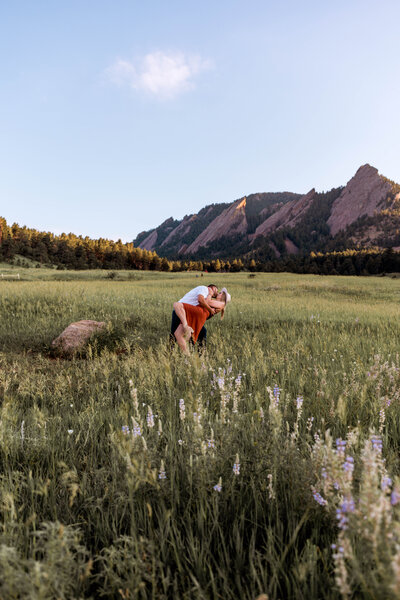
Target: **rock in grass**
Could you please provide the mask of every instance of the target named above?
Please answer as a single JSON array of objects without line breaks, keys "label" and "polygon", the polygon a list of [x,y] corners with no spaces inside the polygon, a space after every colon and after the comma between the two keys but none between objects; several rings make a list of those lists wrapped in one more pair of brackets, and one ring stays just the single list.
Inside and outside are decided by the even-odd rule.
[{"label": "rock in grass", "polygon": [[82,349],[93,334],[99,332],[105,328],[106,324],[105,322],[99,322],[91,320],[80,320],[82,321],[72,323],[55,339],[53,341],[51,345],[53,349],[59,352],[71,355]]}]

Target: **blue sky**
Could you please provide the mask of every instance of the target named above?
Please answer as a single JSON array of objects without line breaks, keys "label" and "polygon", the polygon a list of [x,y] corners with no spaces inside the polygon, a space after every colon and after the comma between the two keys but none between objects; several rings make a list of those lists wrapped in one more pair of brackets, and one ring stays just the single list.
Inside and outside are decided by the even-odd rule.
[{"label": "blue sky", "polygon": [[399,140],[400,56],[400,4],[397,0],[275,1],[187,1],[85,0],[15,0],[0,3],[0,214],[10,223],[15,221],[42,230],[133,240],[140,231],[154,227],[170,216],[180,218],[211,203],[228,202],[254,192],[275,191],[307,192],[312,186],[321,191],[346,183],[359,166],[368,162],[386,176],[400,182]]}]

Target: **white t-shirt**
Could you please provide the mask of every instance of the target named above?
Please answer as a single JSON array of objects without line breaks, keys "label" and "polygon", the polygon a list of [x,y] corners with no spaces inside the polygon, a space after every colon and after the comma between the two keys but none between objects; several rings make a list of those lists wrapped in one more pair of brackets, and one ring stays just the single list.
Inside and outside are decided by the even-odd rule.
[{"label": "white t-shirt", "polygon": [[201,285],[191,290],[180,299],[179,302],[189,304],[194,306],[198,306],[199,304],[198,300],[198,296],[201,295],[205,298],[209,295],[209,291],[207,286]]}]

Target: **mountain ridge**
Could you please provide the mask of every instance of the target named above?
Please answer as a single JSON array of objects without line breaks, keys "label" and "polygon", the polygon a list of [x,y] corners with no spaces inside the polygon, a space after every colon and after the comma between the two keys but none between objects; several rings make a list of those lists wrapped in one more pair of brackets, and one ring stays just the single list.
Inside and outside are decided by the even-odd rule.
[{"label": "mountain ridge", "polygon": [[154,229],[142,233],[134,240],[134,244],[147,250],[151,250],[169,258],[196,259],[254,255],[260,258],[272,258],[287,254],[305,253],[311,250],[326,251],[358,245],[362,247],[400,245],[400,186],[379,173],[375,167],[365,163],[345,185],[326,192],[318,192],[313,188],[305,194],[289,192],[266,192],[248,195],[229,203],[207,205],[196,214],[187,215],[180,221],[171,217]]}]

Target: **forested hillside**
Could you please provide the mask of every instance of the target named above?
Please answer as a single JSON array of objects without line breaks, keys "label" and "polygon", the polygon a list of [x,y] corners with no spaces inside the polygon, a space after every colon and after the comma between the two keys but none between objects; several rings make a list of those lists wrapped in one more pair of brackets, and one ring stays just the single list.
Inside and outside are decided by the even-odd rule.
[{"label": "forested hillside", "polygon": [[39,265],[44,264],[52,264],[60,268],[85,269],[94,269],[98,268],[111,269],[155,269],[168,268],[168,264],[164,265],[162,259],[154,252],[135,247],[132,243],[123,243],[119,240],[115,242],[107,239],[91,239],[87,237],[77,236],[71,233],[63,234],[58,236],[48,232],[42,232],[15,224],[9,226],[4,218],[0,218],[0,260],[6,261],[17,260],[24,258],[34,261]]}]

